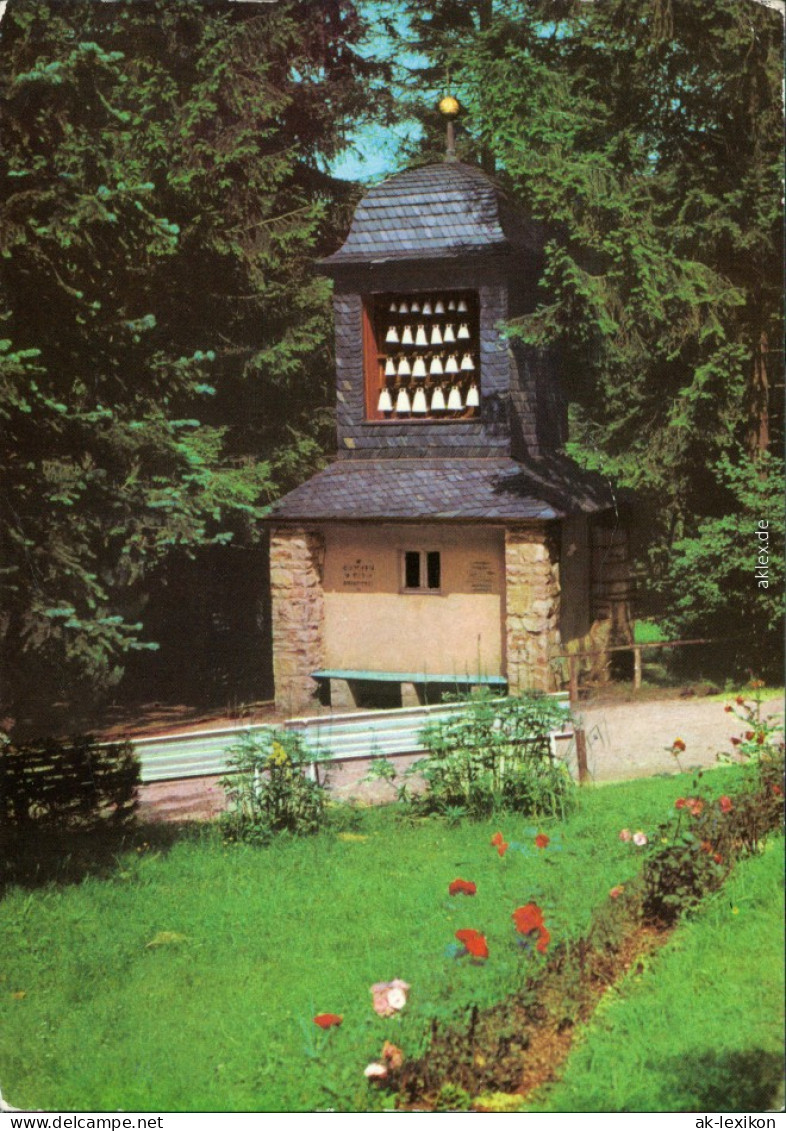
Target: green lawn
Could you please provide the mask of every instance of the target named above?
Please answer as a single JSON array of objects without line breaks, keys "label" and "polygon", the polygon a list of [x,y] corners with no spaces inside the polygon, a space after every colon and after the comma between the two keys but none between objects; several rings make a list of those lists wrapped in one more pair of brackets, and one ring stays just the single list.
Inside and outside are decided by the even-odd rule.
[{"label": "green lawn", "polygon": [[[510,912],[530,899],[540,903],[554,942],[586,932],[594,908],[638,868],[637,851],[617,838],[621,826],[650,830],[672,810],[674,798],[690,790],[689,779],[676,777],[583,789],[577,813],[563,824],[540,826],[552,839],[547,849],[498,855],[488,841],[499,826],[507,839],[531,846],[535,826],[521,819],[451,828],[435,820],[401,824],[391,810],[366,811],[358,831],[279,842],[268,848],[222,843],[213,829],[174,844],[170,852],[125,852],[108,878],[90,878],[71,886],[10,890],[0,906],[0,1084],[10,1103],[48,1109],[107,1110],[377,1110],[385,1097],[368,1086],[362,1072],[388,1038],[413,1057],[426,1047],[430,1022],[499,1000],[528,974],[527,958],[515,945]],[[408,1007],[394,1018],[381,1019],[371,1010],[370,984],[398,977],[412,984]],[[713,974],[716,960],[685,958],[681,976],[686,1000],[691,1001],[698,972],[733,1014],[738,991]],[[481,967],[445,954],[457,928],[480,929],[487,937],[491,958]],[[458,876],[478,884],[477,896],[449,898],[446,886]],[[311,1020],[320,1011],[344,1014],[342,1027],[323,1033]],[[733,791],[736,769],[725,767],[712,776],[713,792]],[[721,971],[742,960],[736,945],[723,953]],[[754,1003],[753,1022],[772,1012],[765,997]],[[183,936],[151,946],[161,931]]]}]

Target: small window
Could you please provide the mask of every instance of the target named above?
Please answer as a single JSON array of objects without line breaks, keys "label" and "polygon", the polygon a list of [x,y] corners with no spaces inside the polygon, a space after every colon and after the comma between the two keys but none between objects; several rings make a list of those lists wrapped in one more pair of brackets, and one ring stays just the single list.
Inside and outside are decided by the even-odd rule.
[{"label": "small window", "polygon": [[430,589],[439,589],[441,584],[440,575],[440,553],[435,551],[431,551],[426,553],[426,587]]},{"label": "small window", "polygon": [[439,551],[405,551],[403,555],[403,587],[405,591],[426,592],[439,592],[441,585],[441,555]]},{"label": "small window", "polygon": [[480,307],[478,293],[470,290],[437,292],[387,293],[368,296],[364,302],[364,358],[366,397],[366,419],[375,421],[448,422],[480,417]]},{"label": "small window", "polygon": [[421,587],[420,575],[421,557],[420,552],[414,551],[409,551],[404,554],[405,564],[405,579],[404,584],[406,589],[417,589]]}]

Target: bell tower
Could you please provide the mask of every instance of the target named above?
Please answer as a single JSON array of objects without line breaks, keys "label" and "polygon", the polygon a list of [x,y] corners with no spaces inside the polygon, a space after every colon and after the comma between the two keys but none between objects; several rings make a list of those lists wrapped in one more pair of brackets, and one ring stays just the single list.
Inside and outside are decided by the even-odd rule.
[{"label": "bell tower", "polygon": [[548,357],[505,338],[499,324],[533,310],[542,264],[542,229],[512,204],[502,189],[481,170],[455,160],[450,120],[445,161],[403,172],[372,188],[358,206],[345,244],[320,267],[333,278],[336,337],[338,458],[381,458],[394,452],[401,456],[507,456],[531,460],[558,447],[566,437],[565,409],[555,367]]},{"label": "bell tower", "polygon": [[625,545],[613,488],[559,453],[566,436],[566,414],[554,358],[505,337],[503,324],[534,309],[542,265],[543,232],[484,171],[456,160],[452,135],[455,100],[447,99],[448,141],[445,160],[398,173],[369,190],[357,206],[345,243],[318,266],[334,280],[337,452],[334,462],[280,500],[270,510],[275,697],[280,711],[300,712],[320,702],[334,709],[438,702],[443,691],[485,686],[511,691],[555,689],[563,679],[562,653],[625,633],[627,622]]}]

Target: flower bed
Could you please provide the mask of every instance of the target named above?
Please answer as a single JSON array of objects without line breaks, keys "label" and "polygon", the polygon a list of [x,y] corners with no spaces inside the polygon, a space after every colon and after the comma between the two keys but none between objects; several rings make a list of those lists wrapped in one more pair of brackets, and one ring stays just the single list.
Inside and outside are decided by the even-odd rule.
[{"label": "flower bed", "polygon": [[[739,858],[758,852],[771,832],[783,826],[784,753],[782,724],[761,718],[756,701],[738,697],[733,708],[748,728],[742,741],[732,740],[732,746],[748,760],[736,794],[715,796],[703,786],[701,770],[693,779],[694,795],[674,800],[674,813],[649,836],[642,830],[621,829],[618,840],[634,849],[646,849],[641,870],[629,883],[612,886],[607,903],[598,909],[586,936],[558,944],[542,969],[532,972],[522,991],[483,1013],[474,1009],[465,1025],[433,1033],[428,1055],[402,1067],[396,1076],[402,1104],[419,1109],[488,1108],[488,1094],[525,1095],[553,1078],[570,1047],[573,1026],[588,1019],[603,992],[627,972],[633,962],[660,944],[682,916],[698,908],[703,898],[720,887]],[[533,902],[512,913],[516,927],[544,955],[550,940],[541,909]],[[676,761],[686,751],[686,743],[678,737],[670,747]],[[500,832],[491,840],[501,854],[509,848]],[[550,841],[540,834],[535,843],[543,849]]]}]

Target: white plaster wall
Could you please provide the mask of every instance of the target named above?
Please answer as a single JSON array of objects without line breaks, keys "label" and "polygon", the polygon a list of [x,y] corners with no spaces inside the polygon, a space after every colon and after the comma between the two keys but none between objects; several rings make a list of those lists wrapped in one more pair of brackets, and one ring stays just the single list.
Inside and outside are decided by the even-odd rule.
[{"label": "white plaster wall", "polygon": [[[503,674],[504,562],[504,531],[492,528],[388,525],[381,527],[338,526],[326,529],[324,652],[326,668],[423,673],[465,677]],[[401,558],[405,550],[436,550],[441,552],[441,593],[402,593]]]}]

